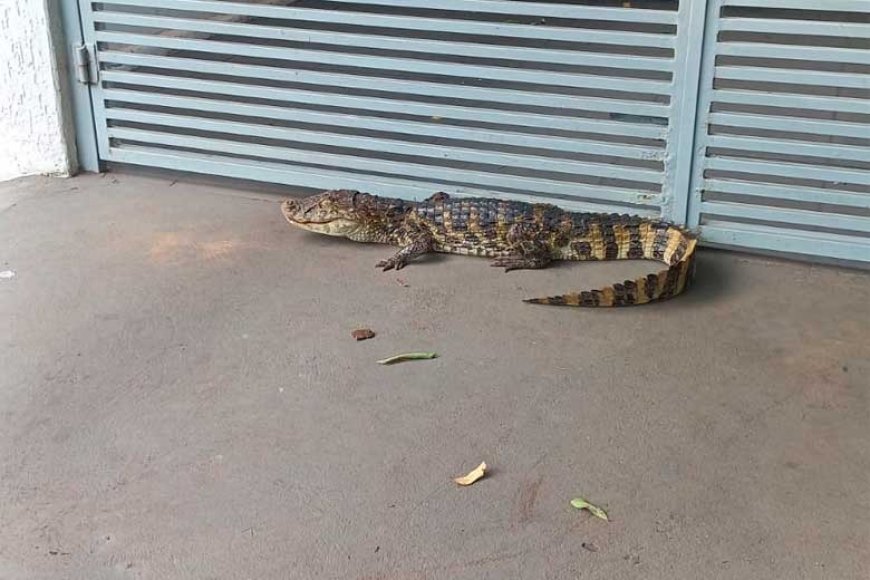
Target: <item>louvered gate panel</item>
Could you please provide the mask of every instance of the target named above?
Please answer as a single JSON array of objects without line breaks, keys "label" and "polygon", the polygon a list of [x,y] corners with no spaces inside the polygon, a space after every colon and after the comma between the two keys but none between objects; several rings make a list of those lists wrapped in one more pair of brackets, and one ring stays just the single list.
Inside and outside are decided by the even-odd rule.
[{"label": "louvered gate panel", "polygon": [[688,69],[676,54],[678,13],[675,1],[642,2],[643,8],[492,0],[255,1],[173,0],[81,0],[86,39],[96,44],[101,76],[93,91],[100,155],[105,160],[317,188],[347,187],[406,197],[426,196],[438,190],[554,202],[568,208],[685,216],[685,204],[675,200],[672,189],[682,172],[673,158],[681,118],[691,136],[694,105],[674,97],[674,86]]},{"label": "louvered gate panel", "polygon": [[870,262],[870,2],[863,0],[714,0],[709,8],[697,143],[700,151],[696,164],[690,222],[700,225],[705,242]]}]

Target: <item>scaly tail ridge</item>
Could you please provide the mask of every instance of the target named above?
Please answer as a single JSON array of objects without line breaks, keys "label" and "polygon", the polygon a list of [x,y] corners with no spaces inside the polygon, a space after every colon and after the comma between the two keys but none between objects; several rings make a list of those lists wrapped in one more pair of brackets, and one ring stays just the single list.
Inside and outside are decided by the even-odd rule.
[{"label": "scaly tail ridge", "polygon": [[594,290],[590,290],[543,298],[536,298],[523,300],[528,303],[564,306],[587,307],[613,307],[637,305],[666,300],[680,294],[690,285],[694,272],[694,259],[697,240],[686,231],[678,227],[660,222],[644,222],[641,227],[641,234],[643,246],[643,258],[657,260],[669,265],[667,269],[657,273]]}]

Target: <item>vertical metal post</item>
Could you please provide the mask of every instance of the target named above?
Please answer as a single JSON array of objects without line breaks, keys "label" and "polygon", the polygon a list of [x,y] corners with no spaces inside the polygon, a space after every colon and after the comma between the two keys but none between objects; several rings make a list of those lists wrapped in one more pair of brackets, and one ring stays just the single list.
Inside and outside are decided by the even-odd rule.
[{"label": "vertical metal post", "polygon": [[110,145],[107,128],[108,126],[105,111],[105,103],[102,85],[99,81],[99,74],[98,63],[99,55],[98,44],[96,40],[96,28],[94,20],[94,9],[92,0],[75,0],[78,2],[81,21],[81,29],[84,44],[94,48],[90,52],[90,66],[92,83],[89,88],[92,104],[92,114],[96,136],[96,143],[101,159],[108,159]]},{"label": "vertical metal post", "polygon": [[90,86],[77,82],[75,73],[76,67],[76,47],[80,46],[84,40],[82,27],[77,0],[49,0],[47,6],[50,21],[58,19],[63,29],[57,36],[60,41],[57,46],[57,50],[63,53],[58,55],[58,62],[62,68],[61,80],[65,94],[65,110],[69,112],[71,118],[63,122],[73,123],[76,151],[79,169],[92,172],[100,172],[102,167],[99,158]]},{"label": "vertical metal post", "polygon": [[695,123],[694,148],[689,186],[689,200],[687,219],[687,225],[692,228],[698,227],[700,223],[700,208],[702,200],[708,129],[708,122],[713,96],[715,73],[715,67],[722,0],[707,0],[709,4],[704,35],[704,42],[701,57],[701,68],[700,89],[698,95],[698,111]]},{"label": "vertical metal post", "polygon": [[675,68],[670,110],[669,135],[665,159],[665,182],[663,188],[665,199],[663,210],[666,218],[679,223],[686,223],[688,216],[688,204],[693,159],[696,153],[694,144],[702,55],[701,48],[705,42],[705,29],[708,4],[718,4],[718,0],[683,0],[679,5],[677,28],[677,43],[675,49]]}]

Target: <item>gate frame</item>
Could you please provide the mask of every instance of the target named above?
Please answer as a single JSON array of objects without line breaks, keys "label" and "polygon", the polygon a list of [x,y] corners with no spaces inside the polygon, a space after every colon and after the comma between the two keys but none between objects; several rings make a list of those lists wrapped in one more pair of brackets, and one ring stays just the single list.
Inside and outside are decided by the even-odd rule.
[{"label": "gate frame", "polygon": [[100,159],[98,150],[95,118],[91,85],[78,82],[76,76],[76,50],[85,43],[79,0],[49,0],[47,4],[49,20],[59,22],[61,29],[58,35],[63,44],[63,54],[58,55],[58,61],[66,65],[61,84],[62,99],[66,100],[69,106],[68,113],[72,117],[65,122],[74,128],[74,139],[77,171],[99,173],[104,171],[105,164]]},{"label": "gate frame", "polygon": [[695,160],[699,152],[696,146],[701,86],[703,81],[702,68],[704,61],[701,55],[706,54],[710,40],[707,34],[709,7],[711,3],[718,4],[719,0],[684,0],[679,3],[676,39],[676,45],[674,49],[675,70],[672,80],[673,87],[683,90],[674,90],[670,108],[669,131],[664,167],[665,179],[663,194],[668,198],[663,207],[663,217],[674,222],[691,226],[697,225],[690,224],[690,188],[694,180]]},{"label": "gate frame", "polygon": [[699,51],[699,90],[697,96],[697,107],[694,121],[693,136],[694,145],[691,158],[691,179],[686,185],[686,197],[688,204],[686,210],[686,225],[691,228],[700,228],[701,204],[703,196],[704,176],[704,168],[706,160],[706,139],[708,131],[707,119],[712,103],[717,43],[719,28],[719,17],[723,3],[722,0],[704,0],[704,4],[708,6],[706,21],[703,26],[703,45]]}]

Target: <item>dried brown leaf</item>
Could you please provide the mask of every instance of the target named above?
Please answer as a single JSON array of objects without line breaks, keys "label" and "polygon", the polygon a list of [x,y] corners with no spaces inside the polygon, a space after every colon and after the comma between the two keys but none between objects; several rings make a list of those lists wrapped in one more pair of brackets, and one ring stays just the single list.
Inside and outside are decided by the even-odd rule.
[{"label": "dried brown leaf", "polygon": [[356,330],[352,331],[352,337],[358,341],[369,339],[374,337],[375,333],[370,329],[366,328],[356,329]]}]

